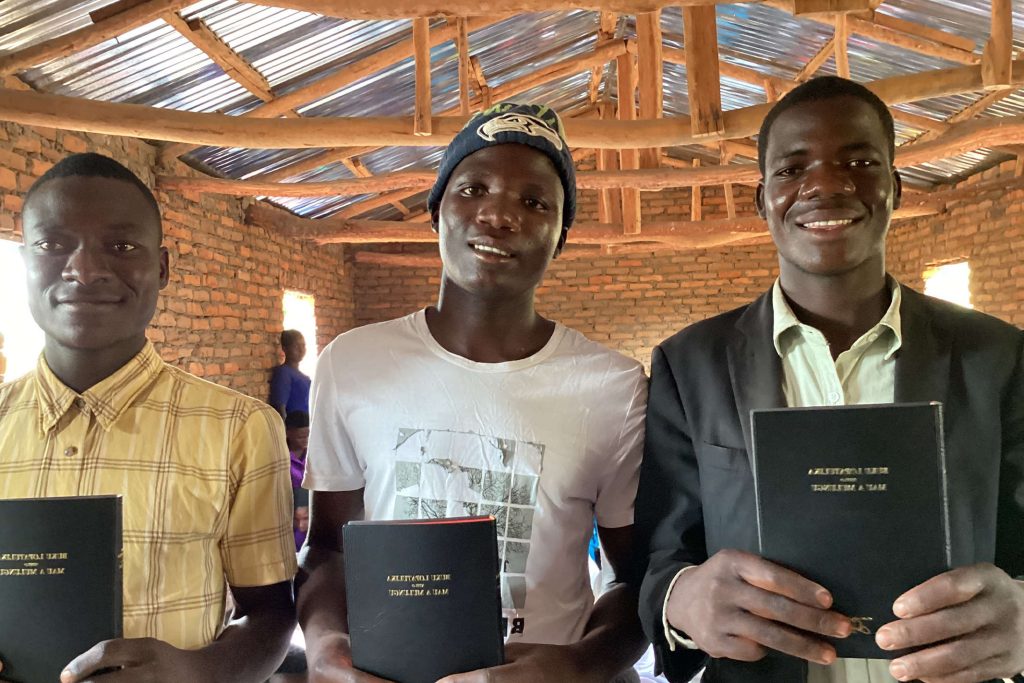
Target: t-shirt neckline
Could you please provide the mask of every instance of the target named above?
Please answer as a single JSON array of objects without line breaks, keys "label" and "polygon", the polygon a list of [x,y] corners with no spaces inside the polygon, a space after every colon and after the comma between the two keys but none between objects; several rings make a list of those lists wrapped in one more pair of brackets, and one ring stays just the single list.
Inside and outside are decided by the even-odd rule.
[{"label": "t-shirt neckline", "polygon": [[510,372],[531,367],[545,361],[555,352],[565,335],[567,329],[555,320],[555,328],[546,344],[535,353],[525,358],[516,360],[496,363],[487,363],[474,361],[453,353],[441,346],[432,335],[426,322],[425,309],[421,309],[412,314],[412,323],[417,334],[429,350],[440,358],[452,364],[472,371],[484,373],[495,373]]}]

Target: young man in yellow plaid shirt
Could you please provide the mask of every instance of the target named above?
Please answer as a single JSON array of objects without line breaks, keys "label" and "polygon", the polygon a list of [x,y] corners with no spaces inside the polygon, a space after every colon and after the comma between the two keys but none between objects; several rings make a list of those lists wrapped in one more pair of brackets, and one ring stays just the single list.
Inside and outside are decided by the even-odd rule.
[{"label": "young man in yellow plaid shirt", "polygon": [[[280,418],[270,406],[195,377],[162,361],[144,333],[155,312],[158,293],[169,281],[169,256],[163,245],[159,210],[151,192],[129,169],[99,154],[80,154],[64,159],[36,182],[26,196],[23,213],[24,255],[30,308],[46,339],[36,371],[0,387],[0,498],[117,494],[124,496],[124,638],[100,643],[67,664],[61,683],[142,681],[264,681],[283,658],[294,624],[291,582],[295,571],[289,462]],[[225,596],[229,585],[236,609],[225,628]]]}]

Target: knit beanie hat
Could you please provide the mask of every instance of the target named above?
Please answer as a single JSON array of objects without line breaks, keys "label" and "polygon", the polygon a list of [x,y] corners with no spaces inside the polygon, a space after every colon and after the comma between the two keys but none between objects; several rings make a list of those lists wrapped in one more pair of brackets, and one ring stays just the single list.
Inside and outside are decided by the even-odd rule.
[{"label": "knit beanie hat", "polygon": [[504,102],[495,105],[473,116],[447,147],[439,168],[437,178],[428,197],[428,210],[432,212],[439,206],[452,172],[464,158],[481,149],[495,145],[513,143],[528,145],[542,152],[550,158],[561,179],[564,192],[563,229],[568,229],[573,221],[576,208],[576,188],[574,163],[565,139],[562,123],[557,113],[545,105]]}]

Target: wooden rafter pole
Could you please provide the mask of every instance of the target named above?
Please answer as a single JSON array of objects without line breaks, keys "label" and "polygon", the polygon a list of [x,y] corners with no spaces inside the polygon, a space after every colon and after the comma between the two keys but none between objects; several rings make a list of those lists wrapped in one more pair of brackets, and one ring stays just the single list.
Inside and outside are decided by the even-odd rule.
[{"label": "wooden rafter pole", "polygon": [[[618,57],[616,69],[617,78],[618,116],[619,122],[632,122],[636,120],[635,92],[636,86],[636,65],[632,54],[627,53]],[[623,187],[621,191],[622,197],[622,215],[624,232],[628,234],[640,233],[641,227],[641,208],[639,190]],[[624,171],[640,169],[639,148],[625,148],[620,148],[619,159],[619,167]]]},{"label": "wooden rafter pole", "polygon": [[265,102],[273,100],[274,94],[267,79],[225,43],[200,19],[185,20],[175,12],[168,12],[161,15],[161,19],[203,52],[231,78],[243,86],[251,93]]},{"label": "wooden rafter pole", "polygon": [[[742,82],[747,83],[761,87],[768,82],[781,93],[787,92],[797,85],[791,81],[762,73],[750,68],[744,67],[720,60],[718,67],[720,76],[724,76]],[[663,47],[663,58],[665,62],[686,66],[686,49]]]},{"label": "wooden rafter pole", "polygon": [[833,54],[835,52],[836,40],[835,34],[833,34],[810,60],[801,69],[793,79],[798,82],[803,82],[810,79]]},{"label": "wooden rafter pole", "polygon": [[858,17],[887,28],[907,34],[913,35],[956,48],[969,53],[974,51],[976,46],[972,39],[957,35],[885,14],[872,10]]},{"label": "wooden rafter pole", "polygon": [[[622,206],[621,191],[613,188],[607,188],[598,191],[598,220],[602,223],[622,223]],[[614,171],[619,169],[619,158],[615,150],[597,150],[596,168],[598,172]],[[606,100],[598,103],[599,114],[602,120],[613,120],[615,116],[615,107],[613,102]]]},{"label": "wooden rafter pole", "polygon": [[712,6],[683,7],[684,38],[687,66],[687,77],[692,133],[696,138],[720,134],[724,131],[721,100],[716,8]]},{"label": "wooden rafter pole", "polygon": [[165,12],[174,12],[194,4],[194,0],[149,0],[97,21],[90,25],[67,34],[59,36],[0,57],[0,75],[10,74],[67,55],[79,52],[121,35],[160,18]]},{"label": "wooden rafter pole", "polygon": [[432,134],[432,115],[430,45],[429,36],[430,30],[428,18],[414,18],[413,23],[413,36],[415,60],[415,106],[413,134],[420,136],[428,136]]},{"label": "wooden rafter pole", "polygon": [[[618,15],[612,12],[600,12],[599,25],[597,41],[597,45],[613,40],[616,27],[618,23]],[[599,65],[591,68],[591,77],[588,92],[590,102],[597,104],[600,93],[600,85],[606,71],[607,65]]]},{"label": "wooden rafter pole", "polygon": [[848,50],[849,36],[849,18],[846,13],[836,14],[834,25],[834,45],[836,68],[837,75],[844,78],[850,79],[850,66]]},{"label": "wooden rafter pole", "polygon": [[[364,178],[371,178],[376,177],[357,159],[348,159],[342,162],[345,167],[357,177]],[[390,204],[400,212],[404,217],[408,217],[410,213],[409,209],[403,204],[401,200],[393,196],[397,191],[377,196],[377,199],[381,200],[380,206],[386,204]],[[364,207],[359,213],[367,211],[371,207]]]},{"label": "wooden rafter pole", "polygon": [[[735,196],[732,182],[727,182],[723,184],[723,191],[726,201],[727,217],[731,219],[736,217],[735,200]],[[720,148],[720,164],[724,166],[729,164],[733,157],[723,141]]]},{"label": "wooden rafter pole", "polygon": [[[434,117],[432,136],[412,136],[412,117],[377,117],[262,120],[216,114],[178,111],[131,104],[105,102],[15,90],[0,90],[0,118],[14,123],[96,133],[226,147],[263,148],[298,148],[368,146],[437,146],[447,144],[466,121],[461,117]],[[669,147],[694,143],[687,116],[660,120],[616,121],[582,118],[566,121],[566,136],[571,147],[610,148]],[[938,70],[890,78],[864,84],[884,101],[892,104],[981,90],[980,66]],[[714,139],[744,138],[756,133],[769,107],[763,104],[724,112],[725,131]],[[1024,84],[1024,61],[1014,61],[1014,88]],[[1005,139],[995,144],[1015,143],[1020,141]],[[1003,138],[1012,138],[1014,134],[1003,132]]]},{"label": "wooden rafter pole", "polygon": [[[479,10],[480,0],[447,0],[443,3],[426,3],[421,0],[389,0],[385,3],[378,0],[250,0],[255,4],[282,7],[349,19],[372,20],[409,18],[419,16],[431,16],[468,14]],[[720,3],[727,4],[733,0],[504,0],[500,3],[501,11],[512,14],[578,10],[609,11],[627,14],[635,14],[660,10],[671,6]],[[873,0],[813,0],[813,5],[806,0],[800,0],[797,4],[791,5],[789,10],[798,14],[805,12],[837,11],[836,7],[841,6],[844,11],[863,11],[874,8]],[[821,5],[826,5],[828,9],[823,10]]]},{"label": "wooden rafter pole", "polygon": [[[691,186],[691,220],[697,222],[702,220],[702,199],[700,186]],[[700,159],[694,158],[692,161],[693,168],[696,169],[700,167]]]},{"label": "wooden rafter pole", "polygon": [[991,28],[990,37],[985,46],[982,63],[982,72],[983,82],[986,88],[1003,88],[1011,85],[1013,38],[1013,29],[1011,0],[991,0]]},{"label": "wooden rafter pole", "polygon": [[[637,35],[637,69],[639,92],[639,118],[644,119],[661,119],[663,114],[663,79],[662,34],[660,24],[660,11],[640,13],[636,16]],[[645,148],[640,150],[640,167],[645,168],[657,168],[660,150],[656,148]]]},{"label": "wooden rafter pole", "polygon": [[[400,171],[388,174],[367,175],[330,181],[293,183],[271,183],[259,180],[236,180],[196,176],[157,176],[157,187],[166,190],[228,194],[243,196],[311,197],[340,195],[349,196],[398,190],[420,192],[432,186],[437,175],[432,171]],[[632,169],[578,172],[576,187],[581,190],[605,190],[626,189],[656,191],[680,187],[717,185],[727,182],[747,184],[755,183],[760,175],[755,164],[737,164],[726,166],[710,166],[698,168],[686,168]]]},{"label": "wooden rafter pole", "polygon": [[[402,41],[316,80],[309,84],[280,95],[270,101],[256,107],[241,116],[247,118],[273,118],[332,94],[397,63],[416,56],[412,37]],[[432,48],[454,39],[457,33],[456,26],[445,26],[430,32],[430,43]],[[162,158],[168,159],[180,156],[193,150],[197,146],[183,143],[166,146],[161,152]],[[467,30],[471,32],[502,21],[497,16],[473,17],[468,20]]]},{"label": "wooden rafter pole", "polygon": [[458,68],[460,115],[469,117],[470,111],[470,92],[469,88],[470,74],[470,60],[469,56],[467,22],[465,17],[459,17],[456,21],[457,34],[456,42],[458,57]]},{"label": "wooden rafter pole", "polygon": [[[877,41],[929,56],[967,65],[975,65],[980,63],[980,57],[971,52],[954,47],[947,44],[917,35],[910,34],[853,16],[848,16],[847,20],[849,32]],[[820,19],[822,23],[835,23],[826,19]],[[815,16],[808,19],[816,20]]]}]

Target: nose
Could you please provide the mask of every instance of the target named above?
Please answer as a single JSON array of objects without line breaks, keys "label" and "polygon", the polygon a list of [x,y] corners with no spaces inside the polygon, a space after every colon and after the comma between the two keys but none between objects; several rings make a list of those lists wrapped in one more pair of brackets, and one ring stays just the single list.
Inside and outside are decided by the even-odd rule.
[{"label": "nose", "polygon": [[113,275],[105,257],[98,249],[87,244],[79,244],[69,256],[62,271],[62,278],[68,282],[77,282],[84,285],[88,285],[108,279]]},{"label": "nose", "polygon": [[819,164],[807,169],[804,176],[804,181],[801,186],[801,195],[804,199],[839,196],[847,196],[855,193],[856,187],[845,165]]},{"label": "nose", "polygon": [[489,194],[478,204],[477,217],[478,221],[498,230],[520,231],[521,226],[521,214],[519,202],[516,198],[510,196],[506,193],[497,192]]}]

